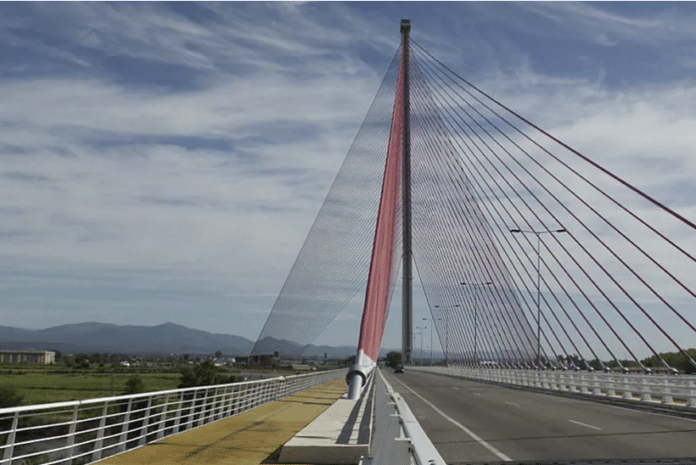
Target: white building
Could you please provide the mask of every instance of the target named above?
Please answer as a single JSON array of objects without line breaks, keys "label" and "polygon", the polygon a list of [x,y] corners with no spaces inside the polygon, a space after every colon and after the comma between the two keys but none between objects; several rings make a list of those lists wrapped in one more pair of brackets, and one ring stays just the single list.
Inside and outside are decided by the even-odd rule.
[{"label": "white building", "polygon": [[0,364],[51,364],[55,363],[55,352],[51,351],[33,350],[0,350]]}]

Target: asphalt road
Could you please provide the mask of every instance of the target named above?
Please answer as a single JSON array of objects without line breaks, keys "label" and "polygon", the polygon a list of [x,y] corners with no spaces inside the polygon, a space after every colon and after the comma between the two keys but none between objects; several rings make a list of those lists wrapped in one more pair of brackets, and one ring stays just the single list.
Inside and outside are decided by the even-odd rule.
[{"label": "asphalt road", "polygon": [[592,402],[506,388],[443,376],[406,370],[405,374],[394,374],[389,368],[381,370],[394,389],[404,397],[426,433],[448,464],[479,462],[526,461],[575,461],[609,459],[624,459],[693,458],[696,464],[696,421],[601,404]]}]

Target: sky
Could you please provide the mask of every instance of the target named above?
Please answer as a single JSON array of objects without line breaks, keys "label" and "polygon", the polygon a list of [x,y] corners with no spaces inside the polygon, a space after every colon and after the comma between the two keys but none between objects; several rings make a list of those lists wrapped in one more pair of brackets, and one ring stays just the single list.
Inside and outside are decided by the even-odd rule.
[{"label": "sky", "polygon": [[[170,322],[198,329],[256,339],[399,44],[399,19],[412,19],[412,38],[465,78],[558,137],[694,220],[696,177],[696,4],[689,2],[510,3],[502,2],[216,3],[0,2],[0,299],[0,325],[37,329],[64,324],[94,321],[126,325],[155,325]],[[361,295],[315,342],[336,345],[357,344]],[[400,316],[393,309],[382,346],[400,347]],[[429,316],[421,293],[415,289],[415,325]]]}]

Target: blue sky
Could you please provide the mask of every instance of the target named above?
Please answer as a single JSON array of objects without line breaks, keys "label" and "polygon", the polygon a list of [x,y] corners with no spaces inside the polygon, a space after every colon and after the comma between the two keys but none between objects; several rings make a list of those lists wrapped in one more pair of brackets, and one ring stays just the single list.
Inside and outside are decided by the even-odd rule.
[{"label": "blue sky", "polygon": [[[696,3],[586,3],[420,2],[400,3],[1,3],[0,11],[0,129],[0,319],[4,325],[34,328],[89,321],[145,325],[172,322],[213,332],[237,334],[255,341],[399,43],[399,19],[412,19],[412,38],[462,75],[546,129],[672,206],[688,218],[696,218],[696,105]],[[317,343],[356,344],[360,298],[323,333]],[[400,346],[398,311],[392,314],[383,345]],[[426,316],[422,296],[416,296],[416,320]]]}]

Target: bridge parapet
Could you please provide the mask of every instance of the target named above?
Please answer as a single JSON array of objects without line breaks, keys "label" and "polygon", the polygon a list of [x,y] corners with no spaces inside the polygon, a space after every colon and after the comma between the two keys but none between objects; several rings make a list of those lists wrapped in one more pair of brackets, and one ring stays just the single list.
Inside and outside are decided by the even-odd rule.
[{"label": "bridge parapet", "polygon": [[371,455],[362,459],[359,465],[401,465],[405,464],[426,465],[445,465],[445,462],[423,430],[403,398],[391,388],[379,369],[376,369],[375,382],[375,432],[372,438],[371,449]]},{"label": "bridge parapet", "polygon": [[632,402],[681,408],[696,412],[696,376],[680,375],[664,375],[652,374],[648,375],[593,372],[555,371],[545,371],[487,368],[479,369],[460,367],[410,367],[411,370],[418,370],[459,377],[511,385],[530,387],[544,390],[582,394],[609,399],[624,400]]},{"label": "bridge parapet", "polygon": [[343,376],[345,370],[336,370],[238,383],[187,388],[130,395],[0,409],[0,465],[27,463],[57,464],[90,463],[169,436],[241,413],[257,406],[280,399]]}]

